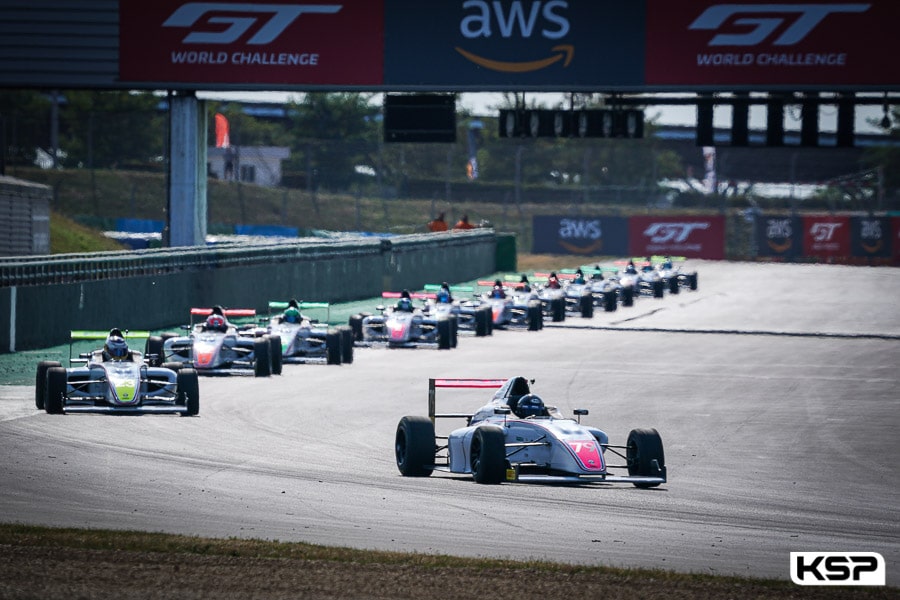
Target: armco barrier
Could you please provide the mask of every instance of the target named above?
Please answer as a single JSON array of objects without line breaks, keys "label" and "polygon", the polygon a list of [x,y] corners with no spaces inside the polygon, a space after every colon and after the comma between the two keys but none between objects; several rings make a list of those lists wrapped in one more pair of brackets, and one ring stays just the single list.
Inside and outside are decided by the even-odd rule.
[{"label": "armco barrier", "polygon": [[34,349],[66,342],[71,329],[106,329],[114,326],[133,329],[157,329],[188,321],[189,307],[219,305],[256,309],[264,314],[269,300],[295,298],[311,301],[343,302],[378,296],[384,290],[416,289],[427,283],[470,280],[495,271],[496,236],[491,229],[441,234],[424,234],[383,238],[356,238],[333,240],[307,240],[248,245],[239,243],[210,247],[188,247],[133,251],[0,259],[0,352]]}]

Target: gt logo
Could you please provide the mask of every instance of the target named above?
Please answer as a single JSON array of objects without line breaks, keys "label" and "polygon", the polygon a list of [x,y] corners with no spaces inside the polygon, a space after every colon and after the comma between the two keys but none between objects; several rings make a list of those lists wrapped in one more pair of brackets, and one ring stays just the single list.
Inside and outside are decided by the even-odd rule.
[{"label": "gt logo", "polygon": [[[858,13],[867,11],[872,4],[721,4],[708,7],[688,28],[694,30],[717,30],[734,15],[753,13],[764,13],[770,17],[740,18],[734,20],[733,25],[754,27],[748,32],[737,34],[718,33],[709,42],[708,46],[753,46],[761,43],[776,31],[790,16],[793,22],[772,43],[776,46],[789,46],[799,43],[822,21],[831,13]],[[781,14],[788,16],[770,16]]]},{"label": "gt logo", "polygon": [[204,19],[207,24],[228,24],[224,31],[191,32],[182,41],[186,44],[230,44],[237,40],[256,24],[262,21],[262,26],[246,43],[253,45],[262,45],[270,43],[277,38],[303,13],[311,13],[334,14],[341,10],[341,5],[312,4],[306,5],[259,4],[241,3],[214,3],[195,2],[182,5],[163,23],[163,27],[191,27],[200,21],[205,15],[227,13],[259,13],[271,15],[268,19],[250,16],[214,16]]},{"label": "gt logo", "polygon": [[841,223],[814,223],[810,229],[810,234],[815,242],[827,242],[832,240],[834,233],[841,225]]},{"label": "gt logo", "polygon": [[652,242],[657,243],[675,242],[680,243],[686,241],[693,230],[704,230],[709,228],[709,223],[704,223],[696,222],[694,223],[655,223],[651,225],[643,232],[645,236],[650,237]]},{"label": "gt logo", "polygon": [[886,581],[886,570],[884,558],[877,552],[854,552],[850,553],[834,552],[790,552],[790,573],[792,581],[798,585],[810,586],[845,585],[873,585],[884,586]]}]

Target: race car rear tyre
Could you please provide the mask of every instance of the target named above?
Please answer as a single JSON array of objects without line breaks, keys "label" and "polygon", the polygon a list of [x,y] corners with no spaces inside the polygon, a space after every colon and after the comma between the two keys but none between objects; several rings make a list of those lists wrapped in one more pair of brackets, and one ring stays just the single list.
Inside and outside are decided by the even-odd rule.
[{"label": "race car rear tyre", "polygon": [[281,339],[279,335],[269,335],[268,337],[270,345],[270,354],[272,374],[275,375],[281,375],[283,370],[283,349]]},{"label": "race car rear tyre", "polygon": [[689,289],[695,292],[698,288],[698,273],[693,273],[689,275]]},{"label": "race car rear tyre", "polygon": [[625,307],[629,307],[633,306],[634,302],[634,289],[632,286],[622,287],[622,305]]},{"label": "race car rear tyre", "polygon": [[35,407],[39,410],[44,410],[44,404],[46,396],[47,382],[47,373],[50,368],[63,366],[57,361],[40,361],[37,366],[36,374],[35,393]]},{"label": "race car rear tyre", "polygon": [[588,294],[582,295],[580,299],[580,306],[581,316],[584,318],[592,318],[594,313],[593,308],[593,295],[589,293]]},{"label": "race car rear tyre", "polygon": [[181,415],[196,416],[199,412],[199,380],[198,373],[193,368],[186,368],[178,371],[176,380],[177,390],[177,403],[186,406],[187,412]]},{"label": "race car rear tyre", "polygon": [[438,349],[452,349],[452,325],[449,319],[445,318],[442,318],[437,321],[437,333]]},{"label": "race car rear tyre", "polygon": [[492,425],[484,425],[476,428],[472,438],[471,453],[471,468],[474,480],[478,483],[485,484],[498,484],[505,479],[506,464],[505,437],[502,429]]},{"label": "race car rear tyre", "polygon": [[565,320],[565,300],[562,298],[555,298],[550,302],[551,308],[552,322],[561,322]]},{"label": "race car rear tyre", "polygon": [[[665,476],[665,460],[662,440],[656,429],[633,429],[628,436],[626,446],[626,461],[629,475],[636,476],[646,476],[661,477]],[[660,483],[635,483],[635,487],[644,488],[657,487]]]},{"label": "race car rear tyre", "polygon": [[350,317],[349,322],[349,326],[353,334],[355,341],[363,341],[364,338],[363,333],[363,325],[362,325],[364,317],[360,314],[355,314]]},{"label": "race car rear tyre", "polygon": [[342,356],[341,339],[340,333],[335,329],[329,329],[325,336],[326,350],[326,363],[329,365],[340,365]]},{"label": "race car rear tyre", "polygon": [[257,377],[267,377],[271,375],[272,369],[269,341],[264,338],[259,338],[254,340],[254,375]]},{"label": "race car rear tyre", "polygon": [[46,390],[46,394],[44,402],[44,407],[47,413],[52,414],[62,414],[67,386],[67,372],[65,368],[61,367],[50,367],[47,371]]},{"label": "race car rear tyre", "polygon": [[153,367],[158,367],[165,361],[164,350],[164,342],[162,336],[151,336],[147,338],[145,346],[145,357],[148,361],[149,365]]},{"label": "race car rear tyre", "polygon": [[435,456],[435,437],[434,424],[429,418],[421,416],[404,416],[400,421],[397,428],[395,439],[395,458],[400,473],[405,476],[420,477],[426,477],[432,475]]},{"label": "race car rear tyre", "polygon": [[341,360],[342,364],[352,364],[354,357],[354,335],[350,326],[339,326],[338,330],[340,334],[341,348]]}]

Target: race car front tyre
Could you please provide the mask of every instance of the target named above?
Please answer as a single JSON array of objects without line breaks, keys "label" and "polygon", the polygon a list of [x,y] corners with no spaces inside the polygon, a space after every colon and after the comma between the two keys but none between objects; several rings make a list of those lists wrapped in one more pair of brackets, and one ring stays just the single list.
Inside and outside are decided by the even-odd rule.
[{"label": "race car front tyre", "polygon": [[474,480],[478,483],[485,484],[498,484],[504,480],[506,468],[505,438],[503,430],[499,427],[491,425],[484,425],[476,428],[473,435],[470,455],[471,459],[471,468]]},{"label": "race car front tyre", "polygon": [[[665,460],[662,440],[656,429],[633,429],[628,436],[626,446],[626,461],[629,475],[636,476],[665,477]],[[644,488],[657,487],[660,483],[635,483],[635,487]]]},{"label": "race car front tyre", "polygon": [[663,298],[664,294],[664,282],[661,280],[655,280],[652,285],[653,297],[656,298]]},{"label": "race car front tyre", "polygon": [[44,407],[47,413],[52,414],[62,414],[64,405],[67,386],[67,372],[65,368],[61,367],[50,367],[47,372],[46,391],[46,396],[44,402]]},{"label": "race car front tyre", "polygon": [[451,347],[455,349],[458,345],[458,318],[455,316],[450,316],[449,318],[451,325]]},{"label": "race car front tyre", "polygon": [[475,336],[480,337],[487,336],[489,324],[491,320],[491,315],[490,311],[483,308],[477,308],[474,313],[475,329]]},{"label": "race car front tyre", "polygon": [[580,310],[582,318],[593,318],[594,309],[593,302],[593,296],[590,292],[586,294],[581,296],[580,301]]},{"label": "race car front tyre", "polygon": [[57,361],[40,361],[37,365],[35,391],[35,407],[39,410],[44,410],[44,406],[47,386],[47,373],[50,368],[63,366]]},{"label": "race car front tyre", "polygon": [[553,322],[561,322],[565,320],[565,299],[561,298],[554,298],[550,303],[551,313],[551,317]]},{"label": "race car front tyre", "polygon": [[689,289],[695,292],[698,288],[698,273],[693,273],[689,275]]},{"label": "race car front tyre", "polygon": [[397,428],[395,439],[395,456],[398,469],[403,476],[426,477],[432,474],[435,455],[435,437],[434,424],[429,418],[420,416],[404,416],[400,421]]},{"label": "race car front tyre", "polygon": [[618,303],[617,292],[614,290],[605,292],[604,293],[603,297],[604,309],[605,312],[612,312],[618,309]]},{"label": "race car front tyre", "polygon": [[678,294],[680,290],[678,281],[677,277],[671,277],[668,281],[669,292],[673,294]]},{"label": "race car front tyre", "polygon": [[326,363],[329,365],[340,365],[342,356],[341,341],[341,336],[337,329],[329,329],[325,336],[326,348]]},{"label": "race car front tyre", "polygon": [[281,375],[283,370],[283,351],[281,339],[279,335],[269,335],[268,337],[270,345],[270,349],[271,371],[273,375]]},{"label": "race car front tyre", "polygon": [[634,287],[630,286],[622,287],[622,305],[625,307],[629,307],[633,306],[634,302]]},{"label": "race car front tyre", "polygon": [[438,349],[452,349],[452,325],[449,319],[445,318],[442,318],[437,321],[437,333]]},{"label": "race car front tyre", "polygon": [[199,378],[196,370],[190,368],[186,368],[178,371],[176,382],[177,390],[177,403],[186,407],[186,412],[181,415],[196,416],[199,412]]},{"label": "race car front tyre", "polygon": [[272,368],[269,343],[268,339],[262,338],[256,338],[253,343],[254,349],[254,375],[257,377],[266,377],[270,376],[272,372]]},{"label": "race car front tyre", "polygon": [[528,331],[537,331],[541,329],[543,325],[543,316],[542,307],[540,301],[535,301],[528,304],[526,316],[527,320],[527,327]]},{"label": "race car front tyre", "polygon": [[338,329],[340,334],[341,348],[341,362],[344,364],[352,364],[354,357],[354,336],[352,328],[348,326],[340,326]]}]

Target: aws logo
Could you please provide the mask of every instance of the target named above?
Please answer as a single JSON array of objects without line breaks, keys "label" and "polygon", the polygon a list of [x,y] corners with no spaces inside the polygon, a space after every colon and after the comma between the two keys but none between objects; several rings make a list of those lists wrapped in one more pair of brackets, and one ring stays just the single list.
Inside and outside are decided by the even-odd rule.
[{"label": "aws logo", "polygon": [[[536,1],[527,3],[522,0],[516,0],[509,4],[484,0],[466,0],[461,6],[466,13],[460,21],[460,32],[467,40],[494,39],[498,36],[503,39],[519,38],[524,39],[541,38],[553,42],[563,39],[570,33],[571,25],[566,13],[569,3],[563,0]],[[537,71],[559,63],[564,68],[569,66],[574,56],[574,44],[557,44],[552,47],[548,55],[524,61],[504,61],[476,54],[459,46],[454,49],[469,61],[489,70],[511,73],[521,73]]]},{"label": "aws logo", "polygon": [[[558,232],[559,238],[558,243],[569,252],[577,254],[594,254],[600,251],[603,246],[602,231],[599,220],[561,219]],[[579,245],[568,240],[574,240],[581,239],[589,240],[586,245]]]}]

